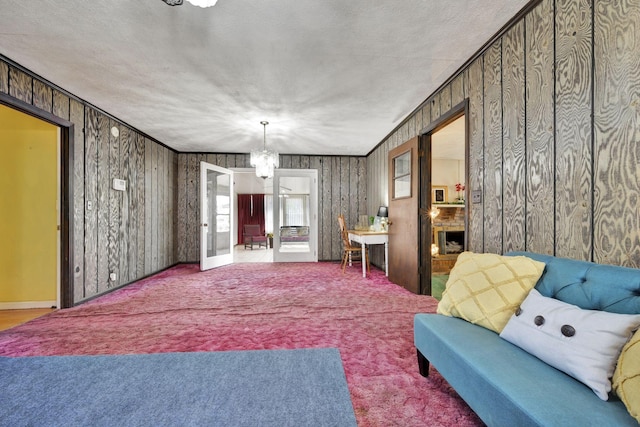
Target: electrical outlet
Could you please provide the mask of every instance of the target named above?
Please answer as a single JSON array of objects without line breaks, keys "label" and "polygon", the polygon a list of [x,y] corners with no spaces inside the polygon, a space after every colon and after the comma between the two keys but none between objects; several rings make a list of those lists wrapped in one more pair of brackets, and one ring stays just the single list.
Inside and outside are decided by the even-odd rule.
[{"label": "electrical outlet", "polygon": [[480,190],[473,190],[471,193],[472,203],[476,204],[481,203],[482,203],[482,191]]}]

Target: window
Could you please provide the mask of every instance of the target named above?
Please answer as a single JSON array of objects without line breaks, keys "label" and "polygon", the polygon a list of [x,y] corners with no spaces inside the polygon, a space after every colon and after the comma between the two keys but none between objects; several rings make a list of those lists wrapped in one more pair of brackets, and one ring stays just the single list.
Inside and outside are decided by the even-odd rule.
[{"label": "window", "polygon": [[[287,194],[279,197],[280,209],[280,224],[283,226],[305,226],[309,225],[309,195],[291,195]],[[273,195],[265,195],[265,202],[264,206],[265,212],[265,233],[273,233]]]},{"label": "window", "polygon": [[280,224],[283,226],[305,226],[309,225],[308,211],[309,195],[280,195]]},{"label": "window", "polygon": [[395,199],[411,197],[411,152],[410,150],[393,158],[393,176],[393,199]]}]

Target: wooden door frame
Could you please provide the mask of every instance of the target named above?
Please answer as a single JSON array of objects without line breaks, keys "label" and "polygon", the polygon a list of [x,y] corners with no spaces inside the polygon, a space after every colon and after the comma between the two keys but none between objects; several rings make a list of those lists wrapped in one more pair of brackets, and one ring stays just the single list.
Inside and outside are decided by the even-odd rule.
[{"label": "wooden door frame", "polygon": [[[462,116],[465,116],[465,183],[469,183],[469,101],[467,97],[464,101],[454,106],[446,113],[420,131],[418,146],[419,155],[418,210],[418,234],[419,244],[418,248],[419,264],[419,293],[425,295],[432,295],[431,284],[432,263],[431,248],[432,228],[429,213],[431,206],[431,189],[432,183],[431,179],[432,163],[431,154],[432,150],[431,143],[431,135]],[[464,246],[465,251],[468,246],[469,190],[468,184],[464,194],[467,202],[464,218],[465,229]]]},{"label": "wooden door frame", "polygon": [[73,306],[74,287],[72,266],[73,238],[73,182],[74,124],[68,120],[62,119],[47,111],[43,110],[0,92],[0,104],[54,125],[60,129],[60,193],[61,197],[60,204],[60,284],[60,308],[67,308]]}]

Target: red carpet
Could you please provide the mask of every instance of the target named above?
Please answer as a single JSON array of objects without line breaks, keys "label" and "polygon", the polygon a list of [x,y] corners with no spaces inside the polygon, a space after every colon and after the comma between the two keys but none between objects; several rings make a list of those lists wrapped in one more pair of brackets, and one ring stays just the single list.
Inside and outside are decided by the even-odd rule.
[{"label": "red carpet", "polygon": [[111,354],[335,347],[340,350],[357,419],[359,426],[474,426],[483,424],[432,367],[429,379],[419,376],[413,342],[413,315],[418,312],[435,312],[437,301],[431,297],[415,295],[389,282],[380,270],[374,268],[367,279],[361,277],[359,268],[351,268],[343,275],[337,263],[307,263],[303,264],[236,264],[201,273],[195,265],[181,265],[74,308],[58,311],[28,323],[0,333],[0,356]]}]

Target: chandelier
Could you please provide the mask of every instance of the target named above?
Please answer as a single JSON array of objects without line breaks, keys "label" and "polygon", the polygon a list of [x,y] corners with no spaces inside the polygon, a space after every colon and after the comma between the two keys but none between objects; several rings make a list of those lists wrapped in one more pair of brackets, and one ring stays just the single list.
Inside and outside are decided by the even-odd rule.
[{"label": "chandelier", "polygon": [[258,149],[252,150],[250,154],[250,165],[256,168],[256,176],[260,177],[264,179],[273,177],[274,169],[279,167],[279,154],[274,151],[268,151],[266,148],[266,127],[269,123],[266,121],[261,121],[260,124],[262,124],[264,129],[263,150]]},{"label": "chandelier", "polygon": [[[217,0],[188,0],[186,1],[192,4],[192,5],[204,8],[214,6],[217,2]],[[163,0],[165,3],[171,6],[183,5],[183,0]]]}]

